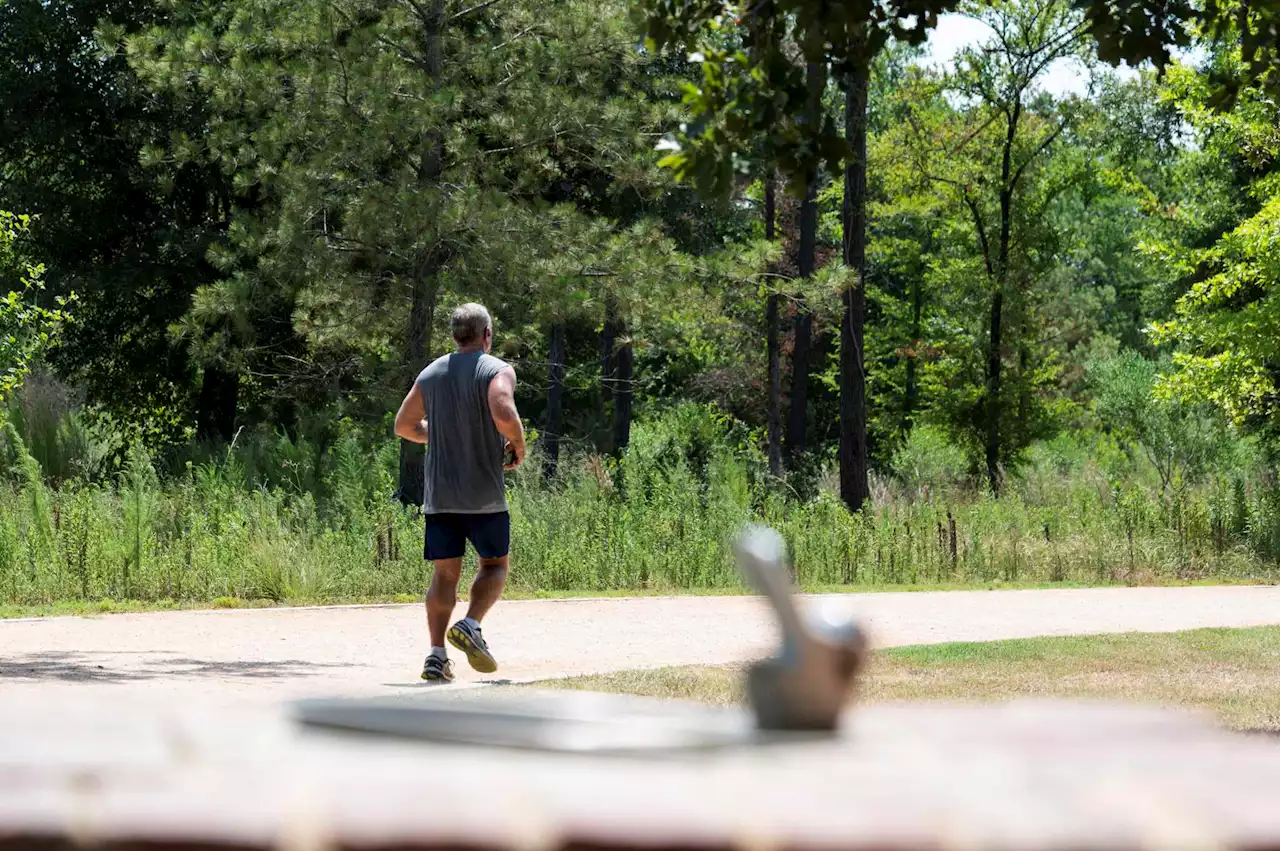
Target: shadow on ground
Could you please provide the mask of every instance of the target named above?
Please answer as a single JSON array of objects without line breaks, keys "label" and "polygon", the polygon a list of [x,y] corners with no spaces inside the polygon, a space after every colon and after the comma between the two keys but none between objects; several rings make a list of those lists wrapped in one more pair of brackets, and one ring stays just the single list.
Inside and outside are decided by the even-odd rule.
[{"label": "shadow on ground", "polygon": [[[70,652],[60,651],[38,653],[7,657],[0,656],[0,681],[62,681],[110,683],[122,683],[159,678],[218,677],[277,679],[319,675],[324,669],[346,666],[336,664],[311,662],[299,660],[208,660],[174,657],[150,660],[138,667],[112,667],[107,660],[122,655],[118,653]],[[142,653],[134,653],[128,655],[153,655]]]}]

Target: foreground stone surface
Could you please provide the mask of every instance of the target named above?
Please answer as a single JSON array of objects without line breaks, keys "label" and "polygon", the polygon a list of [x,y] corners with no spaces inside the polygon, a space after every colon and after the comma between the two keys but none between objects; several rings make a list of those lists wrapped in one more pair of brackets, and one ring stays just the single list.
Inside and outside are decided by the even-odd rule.
[{"label": "foreground stone surface", "polygon": [[1280,741],[1227,734],[1188,716],[1141,709],[1026,703],[997,706],[877,706],[852,711],[841,739],[703,753],[608,757],[456,746],[301,729],[279,710],[245,706],[218,710],[155,700],[74,701],[0,698],[0,849],[256,849],[396,851],[415,849],[856,849],[860,851],[1156,849],[1280,849]]},{"label": "foreground stone surface", "polygon": [[[299,697],[332,696],[415,695],[425,687],[418,677],[426,647],[424,615],[419,605],[142,614],[0,622],[0,695],[87,700],[158,696],[184,706],[223,703],[269,705]],[[746,661],[771,652],[779,634],[763,601],[746,597],[687,597],[501,603],[486,620],[485,632],[502,665],[494,679],[518,682],[582,674],[686,664],[719,664]],[[868,594],[803,598],[804,606],[829,605],[858,615],[868,627],[873,644],[881,646],[1132,631],[1163,632],[1203,627],[1239,627],[1280,623],[1280,587],[1199,587]],[[459,659],[459,678],[463,685],[481,680]]]}]

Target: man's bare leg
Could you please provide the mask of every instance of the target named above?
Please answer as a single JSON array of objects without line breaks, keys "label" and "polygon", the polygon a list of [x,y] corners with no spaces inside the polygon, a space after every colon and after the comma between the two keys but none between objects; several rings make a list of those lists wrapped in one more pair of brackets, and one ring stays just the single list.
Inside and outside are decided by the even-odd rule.
[{"label": "man's bare leg", "polygon": [[497,558],[480,558],[476,576],[471,586],[467,617],[479,622],[500,598],[505,586],[508,573],[508,556]]},{"label": "man's bare leg", "polygon": [[433,577],[426,596],[426,611],[431,644],[432,647],[444,647],[446,635],[457,601],[457,591],[462,565],[462,558],[453,558],[433,561]]},{"label": "man's bare leg", "polygon": [[497,664],[481,632],[480,621],[500,598],[507,576],[508,558],[504,556],[500,558],[480,558],[477,575],[472,585],[468,614],[448,631],[447,638],[453,646],[464,652],[472,668],[483,673],[491,673],[497,670]]}]

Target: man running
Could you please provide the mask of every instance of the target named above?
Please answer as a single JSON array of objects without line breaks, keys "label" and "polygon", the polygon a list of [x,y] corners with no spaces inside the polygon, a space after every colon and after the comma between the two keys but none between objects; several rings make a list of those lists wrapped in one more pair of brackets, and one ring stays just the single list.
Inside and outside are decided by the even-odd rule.
[{"label": "man running", "polygon": [[[394,432],[404,439],[427,445],[424,495],[425,533],[424,557],[433,563],[433,577],[425,600],[431,647],[420,676],[430,682],[449,682],[455,677],[444,639],[465,654],[473,670],[492,674],[498,666],[482,635],[480,621],[500,597],[508,574],[510,524],[502,471],[522,464],[526,451],[523,426],[514,401],[516,378],[514,368],[489,354],[492,343],[492,321],[487,309],[473,302],[456,308],[451,317],[451,332],[457,349],[424,368],[399,408]],[[480,561],[466,617],[450,627],[466,542],[470,541]]]}]

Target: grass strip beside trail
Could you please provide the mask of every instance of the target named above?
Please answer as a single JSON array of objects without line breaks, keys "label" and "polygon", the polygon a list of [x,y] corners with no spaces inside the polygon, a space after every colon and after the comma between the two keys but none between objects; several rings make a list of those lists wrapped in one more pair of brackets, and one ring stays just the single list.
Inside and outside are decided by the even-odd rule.
[{"label": "grass strip beside trail", "polygon": [[[999,701],[1023,698],[1086,699],[1157,705],[1206,711],[1232,729],[1280,732],[1280,626],[1244,629],[1203,629],[1171,634],[1128,634],[1030,639],[982,643],[958,643],[889,649],[877,652],[860,682],[858,700],[865,703],[896,701]],[[743,668],[694,666],[592,676],[540,683],[545,687],[624,693],[721,705],[739,704],[743,699]]]}]

